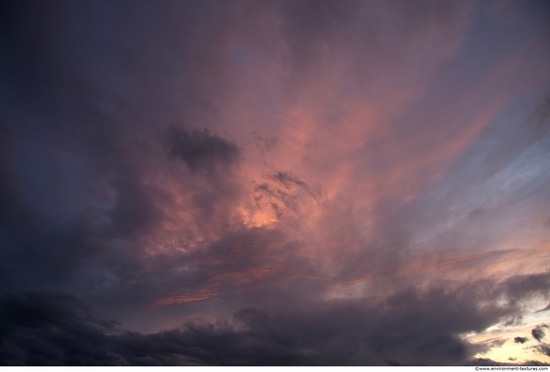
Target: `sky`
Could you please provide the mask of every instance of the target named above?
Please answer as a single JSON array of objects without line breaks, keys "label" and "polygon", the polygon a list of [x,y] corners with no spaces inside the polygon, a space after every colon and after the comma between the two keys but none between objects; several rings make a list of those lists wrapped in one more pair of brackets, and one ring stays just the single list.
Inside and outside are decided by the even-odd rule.
[{"label": "sky", "polygon": [[545,0],[229,1],[26,0],[1,2],[0,12],[0,365],[411,365],[550,364],[550,5]]}]

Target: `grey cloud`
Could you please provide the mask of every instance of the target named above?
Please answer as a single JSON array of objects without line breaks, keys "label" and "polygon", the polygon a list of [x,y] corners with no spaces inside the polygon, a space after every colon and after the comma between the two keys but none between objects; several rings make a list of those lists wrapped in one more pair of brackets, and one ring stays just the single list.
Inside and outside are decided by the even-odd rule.
[{"label": "grey cloud", "polygon": [[286,171],[277,171],[264,177],[266,182],[259,183],[254,186],[253,195],[255,201],[258,207],[272,210],[278,218],[298,212],[304,205],[310,202],[318,203],[322,201],[323,195],[322,190],[319,186],[313,187],[298,177]]},{"label": "grey cloud", "polygon": [[[284,313],[286,309],[306,310],[310,308],[309,302],[318,303],[331,284],[309,260],[301,260],[293,254],[300,247],[299,242],[292,242],[282,231],[256,228],[230,232],[218,240],[187,253],[168,253],[144,260],[140,257],[126,258],[126,264],[135,266],[132,271],[126,272],[117,269],[122,281],[131,281],[136,284],[129,286],[122,285],[109,294],[110,302],[114,308],[134,303],[139,297],[139,303],[144,305],[175,296],[173,304],[157,310],[159,319],[169,313],[199,311],[201,302],[191,303],[179,303],[176,297],[189,298],[205,296],[210,307],[220,303],[238,304],[249,309],[234,316],[245,324],[273,324],[273,313]],[[401,340],[407,340],[411,345],[423,342],[430,345],[430,338],[440,330],[452,327],[447,333],[441,334],[441,345],[455,345],[458,351],[463,343],[451,336],[472,329],[480,330],[499,321],[510,323],[517,321],[521,315],[522,300],[545,293],[545,281],[550,274],[546,273],[513,277],[498,283],[487,280],[472,281],[460,287],[457,283],[447,282],[440,284],[450,289],[436,288],[428,292],[423,292],[407,285],[392,285],[392,291],[402,289],[387,299],[391,292],[382,295],[385,300],[379,311],[379,322],[387,325],[387,330],[371,331],[372,349],[379,351],[390,349]],[[484,320],[474,324],[467,314],[474,314]],[[421,327],[426,329],[428,339],[424,340]],[[378,282],[385,288],[389,285],[381,278]],[[425,318],[428,324],[417,324],[418,320]],[[443,313],[441,323],[437,322],[439,312]],[[400,311],[400,320],[391,319]],[[466,346],[462,352],[467,352],[472,347]],[[392,315],[383,315],[389,308]],[[485,303],[483,307],[478,307],[477,303]],[[521,287],[521,291],[509,290]],[[501,305],[495,305],[498,297]],[[452,322],[445,322],[453,316]],[[311,311],[312,316],[317,312]]]},{"label": "grey cloud", "polygon": [[541,354],[543,354],[547,356],[550,356],[550,345],[545,343],[539,345],[537,345],[533,347],[534,350]]},{"label": "grey cloud", "polygon": [[217,166],[227,167],[232,166],[239,160],[242,152],[238,146],[216,135],[211,134],[207,129],[201,130],[194,129],[190,130],[178,127],[171,127],[167,134],[170,145],[169,152],[170,156],[184,161],[194,173],[202,168],[209,172],[215,171]]},{"label": "grey cloud", "polygon": [[60,293],[20,293],[18,294],[5,294],[1,296],[0,325],[1,332],[0,341],[0,365],[7,365],[53,365],[65,364],[72,365],[87,365],[103,363],[109,363],[112,359],[105,346],[116,323],[103,321],[96,318],[89,307],[80,300],[72,296]]},{"label": "grey cloud", "polygon": [[254,186],[254,200],[258,206],[267,208],[273,210],[277,217],[280,218],[290,212],[296,212],[299,207],[297,196],[286,192],[275,187],[267,183],[262,183]]},{"label": "grey cloud", "polygon": [[[88,286],[93,289],[106,273],[122,279],[135,269],[123,257],[141,257],[145,248],[143,240],[172,217],[166,214],[166,205],[172,205],[171,195],[155,175],[159,172],[177,182],[190,198],[194,216],[193,222],[206,228],[205,220],[227,222],[227,203],[237,198],[237,186],[229,181],[213,177],[197,186],[188,172],[174,173],[158,138],[159,133],[171,132],[170,151],[196,173],[217,173],[239,163],[241,151],[237,145],[209,132],[208,127],[216,127],[219,104],[210,93],[219,91],[225,64],[224,59],[211,54],[219,48],[201,48],[205,44],[222,45],[225,33],[215,25],[204,24],[201,40],[195,40],[196,16],[217,16],[227,29],[232,22],[220,4],[166,2],[153,5],[146,2],[85,2],[77,5],[71,2],[2,1],[2,34],[0,72],[5,83],[0,90],[0,102],[4,120],[0,128],[1,147],[0,154],[0,226],[3,249],[0,253],[0,289],[79,286],[97,268],[98,274]],[[163,123],[173,123],[176,116],[200,124],[193,129],[169,128]],[[189,56],[182,45],[195,50]],[[176,15],[166,21],[166,14]],[[176,74],[184,80],[173,79]]]},{"label": "grey cloud", "polygon": [[546,324],[543,324],[536,326],[531,332],[532,335],[537,341],[542,342],[542,340],[545,336],[545,330],[544,332],[545,327],[547,329],[549,328]]},{"label": "grey cloud", "polygon": [[298,189],[304,192],[315,200],[319,199],[322,194],[318,187],[314,188],[310,186],[304,181],[288,172],[284,171],[278,171],[268,176],[269,179],[288,190]]},{"label": "grey cloud", "polygon": [[358,365],[386,364],[389,359],[407,365],[435,364],[440,365],[465,363],[477,349],[463,341],[456,335],[471,331],[480,331],[515,313],[517,309],[510,307],[500,307],[486,295],[497,296],[499,292],[488,293],[484,284],[471,284],[453,289],[434,288],[424,291],[412,288],[380,300],[355,300],[306,303],[295,302],[294,308],[287,306],[276,308],[250,307],[235,312],[233,320],[215,326],[198,323],[187,323],[181,328],[149,334],[123,330],[113,322],[103,321],[92,313],[82,302],[69,295],[41,293],[32,293],[2,296],[1,338],[3,345],[0,349],[1,364],[69,364],[78,365],[141,364],[264,365]]},{"label": "grey cloud", "polygon": [[547,289],[550,285],[550,271],[529,275],[516,275],[506,280],[503,284],[503,289],[511,301],[516,298],[519,299],[529,296],[536,295],[548,296]]},{"label": "grey cloud", "polygon": [[529,339],[525,337],[521,337],[517,336],[519,337],[515,337],[514,340],[515,343],[519,343],[523,344],[527,342],[528,340]]},{"label": "grey cloud", "polygon": [[181,328],[152,334],[144,334],[113,329],[112,323],[96,319],[81,302],[70,296],[44,293],[29,293],[14,295],[5,295],[1,297],[2,309],[0,321],[1,332],[0,364],[5,365],[201,365],[285,365],[304,364],[304,355],[307,361],[313,361],[307,357],[307,352],[294,351],[292,345],[287,345],[281,340],[265,340],[261,335],[256,337],[245,332],[239,332],[228,326],[216,327],[197,324],[188,324]]}]

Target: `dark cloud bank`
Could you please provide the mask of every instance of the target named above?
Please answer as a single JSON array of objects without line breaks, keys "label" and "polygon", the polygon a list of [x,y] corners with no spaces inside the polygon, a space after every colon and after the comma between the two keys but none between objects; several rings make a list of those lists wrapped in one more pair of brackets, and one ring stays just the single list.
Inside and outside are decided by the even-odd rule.
[{"label": "dark cloud bank", "polygon": [[[513,321],[522,311],[514,302],[523,295],[514,290],[519,283],[532,283],[536,278],[543,286],[529,289],[543,294],[550,278],[550,274],[536,277],[528,276],[515,278],[498,284],[480,281],[453,288],[409,289],[380,300],[340,301],[326,302],[293,310],[276,310],[248,307],[235,312],[231,321],[215,324],[189,322],[176,329],[147,334],[125,330],[116,322],[99,319],[84,301],[68,294],[47,292],[31,292],[2,295],[0,302],[0,364],[5,365],[230,365],[400,365],[424,365],[491,364],[487,359],[471,359],[474,353],[482,351],[479,345],[468,344],[459,338],[460,333],[482,330],[500,321]],[[507,299],[502,306],[496,305],[496,297]],[[547,352],[547,345],[539,345],[540,352]]]}]

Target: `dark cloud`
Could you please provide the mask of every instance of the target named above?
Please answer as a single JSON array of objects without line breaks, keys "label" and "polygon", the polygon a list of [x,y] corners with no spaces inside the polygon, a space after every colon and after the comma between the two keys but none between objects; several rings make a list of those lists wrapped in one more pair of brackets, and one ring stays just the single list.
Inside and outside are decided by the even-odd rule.
[{"label": "dark cloud", "polygon": [[268,182],[263,182],[255,185],[253,192],[254,200],[258,207],[272,210],[278,219],[286,215],[297,213],[304,206],[311,202],[318,203],[322,201],[323,195],[321,188],[319,186],[313,187],[298,177],[286,171],[277,171],[263,178]]},{"label": "dark cloud", "polygon": [[290,212],[295,212],[299,209],[298,198],[297,196],[282,190],[267,183],[262,183],[254,186],[254,200],[260,208],[267,208],[272,210],[278,218],[280,218]]},{"label": "dark cloud", "polygon": [[[40,294],[27,294],[16,296],[4,296],[3,301],[2,364],[67,364],[71,365],[114,364],[196,364],[219,365],[313,365],[354,364],[353,357],[359,357],[358,363],[377,364],[383,361],[375,357],[365,360],[358,354],[362,344],[374,348],[374,354],[385,354],[395,347],[403,353],[407,351],[408,362],[422,362],[426,352],[438,354],[443,351],[439,363],[447,357],[456,358],[455,350],[461,343],[436,335],[418,334],[423,342],[408,344],[411,340],[405,339],[405,344],[386,344],[382,335],[368,328],[376,328],[373,317],[380,317],[377,310],[363,304],[352,304],[326,308],[316,312],[279,313],[269,316],[261,310],[243,309],[235,314],[235,320],[247,324],[244,331],[229,325],[211,326],[196,324],[187,324],[184,328],[145,335],[134,332],[122,332],[112,333],[112,328],[103,325],[86,311],[81,304],[67,296],[63,297]],[[46,303],[34,300],[41,297],[49,299]],[[365,320],[363,310],[369,316]]]},{"label": "dark cloud", "polygon": [[241,155],[241,149],[236,145],[227,141],[220,137],[212,134],[206,129],[202,130],[198,130],[194,129],[190,130],[178,127],[171,127],[166,135],[169,142],[169,152],[170,156],[184,161],[193,172],[203,169],[209,172],[213,172],[218,165],[224,167],[233,166],[239,159]]},{"label": "dark cloud", "polygon": [[547,297],[548,295],[546,288],[550,287],[550,271],[529,275],[518,275],[511,277],[504,282],[503,288],[506,292],[507,296],[513,301],[514,298],[521,299],[525,296],[540,295]]},{"label": "dark cloud", "polygon": [[515,337],[514,340],[515,343],[519,343],[523,344],[527,342],[529,338],[523,337],[517,336],[519,337]]},{"label": "dark cloud", "polygon": [[465,332],[480,331],[518,312],[517,308],[497,305],[492,299],[500,293],[496,287],[492,293],[484,283],[471,283],[454,289],[433,288],[428,290],[409,289],[379,300],[356,300],[315,302],[294,300],[294,309],[284,306],[270,308],[250,307],[238,310],[231,319],[214,324],[188,322],[180,328],[148,334],[122,330],[115,322],[105,321],[98,317],[80,300],[66,294],[38,292],[3,295],[1,299],[1,364],[62,365],[156,364],[249,365],[360,365],[385,364],[390,360],[406,365],[440,364],[461,364],[470,359],[477,349],[456,336]]},{"label": "dark cloud", "polygon": [[545,343],[539,345],[537,345],[533,347],[534,350],[541,354],[543,354],[547,356],[550,356],[550,345]]},{"label": "dark cloud", "polygon": [[[151,142],[143,141],[150,133],[136,116],[148,117],[149,113],[137,109],[136,95],[132,94],[130,85],[117,85],[127,72],[118,75],[116,63],[109,59],[126,49],[114,47],[123,39],[111,33],[112,17],[117,15],[118,6],[104,3],[88,3],[75,6],[69,2],[46,3],[33,1],[10,2],[3,2],[4,11],[2,54],[0,73],[7,79],[0,92],[1,108],[3,113],[2,136],[0,203],[0,230],[7,232],[2,237],[4,249],[0,253],[3,278],[1,288],[61,287],[73,281],[80,270],[92,261],[103,261],[104,253],[111,248],[112,239],[130,240],[149,231],[161,221],[162,215],[155,200],[158,195],[142,182],[151,158]],[[109,257],[118,256],[111,251]]]},{"label": "dark cloud", "polygon": [[113,331],[116,323],[103,321],[96,318],[89,307],[75,297],[59,293],[21,293],[2,295],[1,299],[0,322],[1,333],[0,340],[0,365],[59,365],[63,364],[78,365],[110,364],[114,361],[108,350],[109,334]]},{"label": "dark cloud", "polygon": [[545,332],[544,329],[548,329],[548,327],[546,324],[542,324],[537,326],[531,331],[532,336],[537,340],[537,341],[542,342],[542,340],[545,336]]},{"label": "dark cloud", "polygon": [[311,187],[304,181],[288,172],[282,171],[278,171],[268,176],[268,178],[280,186],[284,187],[285,189],[290,190],[298,189],[304,192],[311,197],[316,200],[320,198],[322,194],[319,187],[315,188]]},{"label": "dark cloud", "polygon": [[[251,331],[239,331],[228,325],[216,327],[198,324],[188,324],[180,329],[150,334],[113,330],[112,323],[97,320],[81,302],[68,295],[37,293],[5,295],[1,298],[2,303],[0,364],[5,365],[188,365],[273,365],[318,364],[329,359],[321,357],[320,353],[296,349],[297,343],[289,338],[290,334],[265,334],[261,328],[255,328]],[[246,319],[251,328],[261,324],[250,319],[250,311],[244,310],[236,314],[237,319]]]},{"label": "dark cloud", "polygon": [[[236,185],[220,176],[239,162],[242,153],[238,146],[210,132],[219,106],[208,92],[214,86],[205,82],[222,71],[220,59],[208,54],[215,49],[199,48],[205,40],[217,43],[222,34],[216,28],[202,33],[204,39],[195,41],[193,15],[200,10],[215,15],[217,4],[203,5],[189,3],[184,12],[175,1],[152,7],[145,2],[130,6],[126,3],[87,2],[77,5],[70,2],[7,1],[2,3],[2,33],[0,73],[5,83],[0,90],[0,101],[3,120],[0,126],[0,225],[3,249],[0,253],[0,289],[88,287],[89,291],[101,286],[97,283],[124,281],[139,267],[143,252],[152,248],[144,243],[167,222],[174,223],[167,206],[174,206],[174,195],[184,190],[189,199],[187,206],[193,210],[193,220],[181,229],[196,230],[192,223],[215,231],[219,226],[206,226],[205,221],[227,223],[227,205],[237,197]],[[202,124],[191,130],[163,125],[173,122],[175,116]],[[172,172],[175,167],[166,160],[166,151],[182,160],[192,171]],[[184,75],[190,90],[169,78],[176,73]],[[195,48],[196,60],[183,53],[181,37],[189,48]],[[170,133],[167,150],[158,134]],[[193,177],[198,173],[216,176],[197,181]],[[171,12],[182,17],[158,22]],[[177,189],[167,189],[166,180],[178,184]],[[126,256],[136,258],[130,263],[120,259]]]}]

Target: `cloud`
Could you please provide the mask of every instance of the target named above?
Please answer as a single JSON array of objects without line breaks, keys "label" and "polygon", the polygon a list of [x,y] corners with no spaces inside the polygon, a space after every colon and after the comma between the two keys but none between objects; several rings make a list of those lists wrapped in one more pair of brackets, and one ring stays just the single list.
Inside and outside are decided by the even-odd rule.
[{"label": "cloud", "polygon": [[522,275],[518,275],[508,278],[503,285],[503,290],[505,290],[508,298],[513,299],[515,298],[520,299],[526,296],[540,295],[545,296],[549,296],[545,290],[550,283],[550,271],[529,275],[528,274]]},{"label": "cloud", "polygon": [[542,342],[542,340],[545,336],[545,332],[544,330],[545,328],[548,329],[548,327],[546,324],[543,324],[536,326],[531,332],[532,335],[537,341]]},{"label": "cloud", "polygon": [[320,186],[313,187],[298,177],[286,171],[277,171],[264,177],[265,182],[254,184],[253,197],[257,207],[261,210],[271,211],[278,220],[285,216],[292,215],[296,216],[303,208],[307,210],[307,207],[319,203],[323,201],[323,193]]},{"label": "cloud", "polygon": [[311,187],[305,182],[297,177],[293,175],[288,172],[283,171],[279,171],[269,175],[268,178],[273,181],[280,186],[281,186],[288,190],[299,189],[306,193],[310,196],[315,199],[319,198],[321,196],[321,192]]},{"label": "cloud", "polygon": [[167,136],[167,140],[170,144],[169,152],[170,156],[184,161],[194,173],[202,168],[209,172],[213,172],[216,168],[216,165],[227,167],[234,165],[239,159],[241,155],[241,150],[238,146],[210,133],[207,129],[201,130],[194,129],[190,130],[184,128],[172,127],[168,131]]},{"label": "cloud", "polygon": [[[81,311],[82,306],[74,301],[67,306],[62,302],[63,298],[52,296],[48,300],[49,307],[35,299],[46,295],[29,294],[3,298],[3,333],[2,364],[148,364],[279,365],[341,364],[358,352],[358,347],[370,322],[360,319],[361,306],[349,305],[313,313],[305,312],[276,314],[272,317],[259,310],[244,309],[235,314],[236,321],[246,323],[247,329],[240,331],[230,325],[213,326],[188,324],[183,328],[146,335],[134,332],[121,332],[109,334],[111,330],[102,326],[89,314]],[[26,317],[14,315],[14,309],[28,309]],[[413,349],[417,352],[425,347],[431,347],[429,343]],[[372,308],[366,307],[367,314],[374,315]],[[347,328],[354,323],[357,328]],[[337,331],[342,326],[343,334]],[[333,318],[338,315],[347,318]],[[50,345],[41,349],[40,345]],[[438,343],[445,340],[437,338]]]},{"label": "cloud", "polygon": [[[219,228],[218,221],[229,222],[227,205],[238,199],[238,186],[225,176],[238,164],[242,152],[237,145],[211,132],[205,123],[216,111],[216,104],[203,111],[194,106],[193,112],[175,112],[173,96],[175,86],[166,83],[166,75],[192,68],[178,47],[164,49],[168,45],[152,41],[161,39],[170,44],[178,37],[191,38],[186,22],[164,22],[162,27],[153,26],[157,22],[138,12],[129,11],[123,23],[114,20],[127,4],[90,3],[79,7],[63,2],[49,6],[29,1],[3,3],[3,32],[2,54],[8,56],[0,62],[0,74],[8,79],[0,94],[4,117],[2,128],[0,203],[0,226],[4,248],[0,254],[0,290],[81,287],[93,292],[109,291],[131,277],[142,263],[143,255],[157,248],[159,240],[170,240],[175,225],[186,226],[177,230],[191,242]],[[163,124],[173,122],[176,115],[179,121],[190,116],[202,125],[190,130]],[[163,16],[176,3],[166,4],[158,8],[141,3],[137,8],[147,9],[144,14]],[[184,219],[175,206],[188,210],[193,216]],[[167,158],[167,153],[181,160],[181,169]],[[159,134],[170,133],[168,144],[159,139]],[[195,69],[193,76],[213,76]],[[141,32],[145,23],[152,26],[146,35]],[[177,90],[191,102],[193,94]],[[171,64],[169,55],[178,60],[177,67]],[[124,260],[124,256],[136,258],[131,263]],[[201,92],[208,88],[200,81]],[[194,225],[203,226],[199,233]],[[78,41],[66,35],[77,35]],[[217,59],[204,58],[216,64]]]},{"label": "cloud", "polygon": [[538,352],[538,353],[546,355],[546,356],[550,356],[550,345],[545,343],[539,345],[537,345],[532,348]]},{"label": "cloud", "polygon": [[0,330],[2,330],[0,354],[0,364],[5,365],[47,365],[51,364],[86,365],[111,363],[114,359],[108,354],[109,335],[114,329],[116,323],[95,318],[90,308],[80,300],[72,296],[60,293],[19,293],[2,295],[1,302]]},{"label": "cloud", "polygon": [[[0,14],[0,73],[5,83],[0,88],[0,227],[1,361],[6,364],[448,364],[467,362],[477,352],[500,346],[502,338],[472,346],[459,335],[468,332],[482,332],[491,325],[518,322],[525,314],[524,300],[535,296],[549,299],[550,275],[542,265],[549,256],[537,224],[546,202],[545,142],[548,126],[548,103],[538,90],[547,77],[546,54],[534,14],[518,15],[512,36],[478,17],[481,5],[471,2],[297,1],[257,4],[251,1],[129,2],[44,3],[33,1],[2,2]],[[128,331],[98,318],[84,300],[49,289],[85,295],[96,310],[127,324]],[[527,120],[534,136],[525,132],[525,107],[536,107]]]},{"label": "cloud", "polygon": [[528,340],[529,339],[525,337],[521,337],[517,336],[519,337],[515,337],[514,340],[515,343],[519,343],[523,344],[527,342]]},{"label": "cloud", "polygon": [[1,342],[0,357],[2,365],[25,364],[83,365],[140,364],[261,365],[382,365],[391,360],[407,365],[436,364],[440,365],[465,363],[476,352],[477,348],[458,337],[463,332],[480,331],[519,312],[515,306],[498,306],[491,296],[498,296],[499,288],[489,289],[486,284],[479,282],[453,288],[409,289],[378,300],[369,299],[322,302],[301,301],[297,299],[285,306],[261,307],[245,307],[235,312],[232,318],[211,323],[188,321],[178,328],[147,334],[122,329],[116,322],[102,320],[81,300],[67,294],[44,292],[5,294],[1,297]]}]

